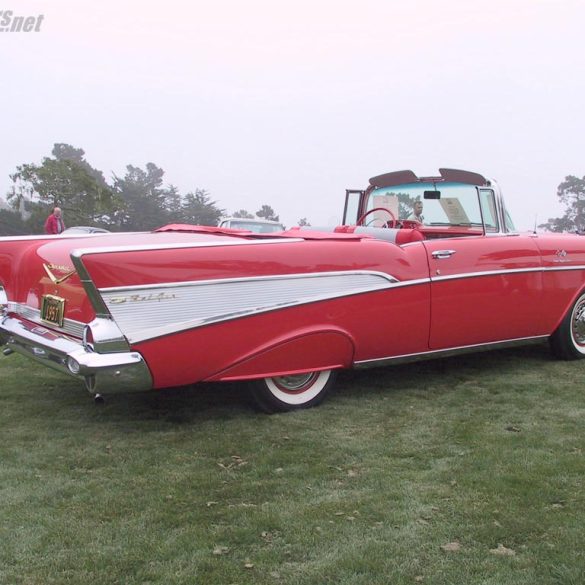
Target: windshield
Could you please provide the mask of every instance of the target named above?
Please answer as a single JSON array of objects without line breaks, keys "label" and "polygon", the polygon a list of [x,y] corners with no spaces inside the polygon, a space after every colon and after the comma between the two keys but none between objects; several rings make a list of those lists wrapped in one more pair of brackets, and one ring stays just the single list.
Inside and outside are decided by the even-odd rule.
[{"label": "windshield", "polygon": [[425,183],[413,183],[375,189],[369,195],[366,210],[381,209],[371,213],[365,221],[369,225],[379,225],[392,219],[386,210],[390,211],[397,220],[415,220],[429,226],[449,226],[482,227],[485,222],[486,231],[498,231],[498,224],[494,192],[488,188],[479,188],[473,185],[453,182]]}]

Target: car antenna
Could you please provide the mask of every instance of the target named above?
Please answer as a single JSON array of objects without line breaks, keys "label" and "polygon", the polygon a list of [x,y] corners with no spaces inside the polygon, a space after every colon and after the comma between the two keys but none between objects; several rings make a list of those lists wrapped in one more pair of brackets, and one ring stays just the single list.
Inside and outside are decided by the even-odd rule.
[{"label": "car antenna", "polygon": [[533,233],[536,234],[537,232],[537,214],[535,214],[534,228]]}]

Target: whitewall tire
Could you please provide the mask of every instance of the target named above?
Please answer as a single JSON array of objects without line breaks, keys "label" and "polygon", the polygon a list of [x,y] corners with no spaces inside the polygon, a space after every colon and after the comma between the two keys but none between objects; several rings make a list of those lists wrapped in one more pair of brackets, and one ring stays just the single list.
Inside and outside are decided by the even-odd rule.
[{"label": "whitewall tire", "polygon": [[325,397],[334,383],[336,373],[333,369],[285,376],[265,378],[251,382],[250,387],[252,395],[258,407],[265,412],[282,412],[312,407],[318,405]]}]

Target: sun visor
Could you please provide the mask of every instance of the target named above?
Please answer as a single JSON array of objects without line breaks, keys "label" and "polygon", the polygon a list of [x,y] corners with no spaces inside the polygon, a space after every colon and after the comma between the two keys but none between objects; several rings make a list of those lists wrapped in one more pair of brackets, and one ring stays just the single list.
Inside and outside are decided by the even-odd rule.
[{"label": "sun visor", "polygon": [[440,168],[439,171],[442,178],[448,182],[455,182],[476,185],[487,185],[488,181],[481,174],[473,172],[455,169],[450,169]]},{"label": "sun visor", "polygon": [[417,182],[419,180],[412,170],[401,170],[403,171],[398,171],[375,176],[369,180],[370,185],[379,188],[392,186]]}]

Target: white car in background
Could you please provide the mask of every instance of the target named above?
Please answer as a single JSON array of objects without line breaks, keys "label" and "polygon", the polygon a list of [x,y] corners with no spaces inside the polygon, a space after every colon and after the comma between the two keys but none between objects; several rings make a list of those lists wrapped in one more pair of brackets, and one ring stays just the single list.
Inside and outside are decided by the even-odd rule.
[{"label": "white car in background", "polygon": [[224,228],[248,230],[257,233],[267,233],[283,231],[285,227],[282,223],[274,221],[255,218],[244,218],[229,217],[220,219],[218,226]]},{"label": "white car in background", "polygon": [[106,233],[110,233],[110,231],[106,229],[92,226],[74,226],[72,227],[68,227],[61,233],[66,234],[87,234]]}]

